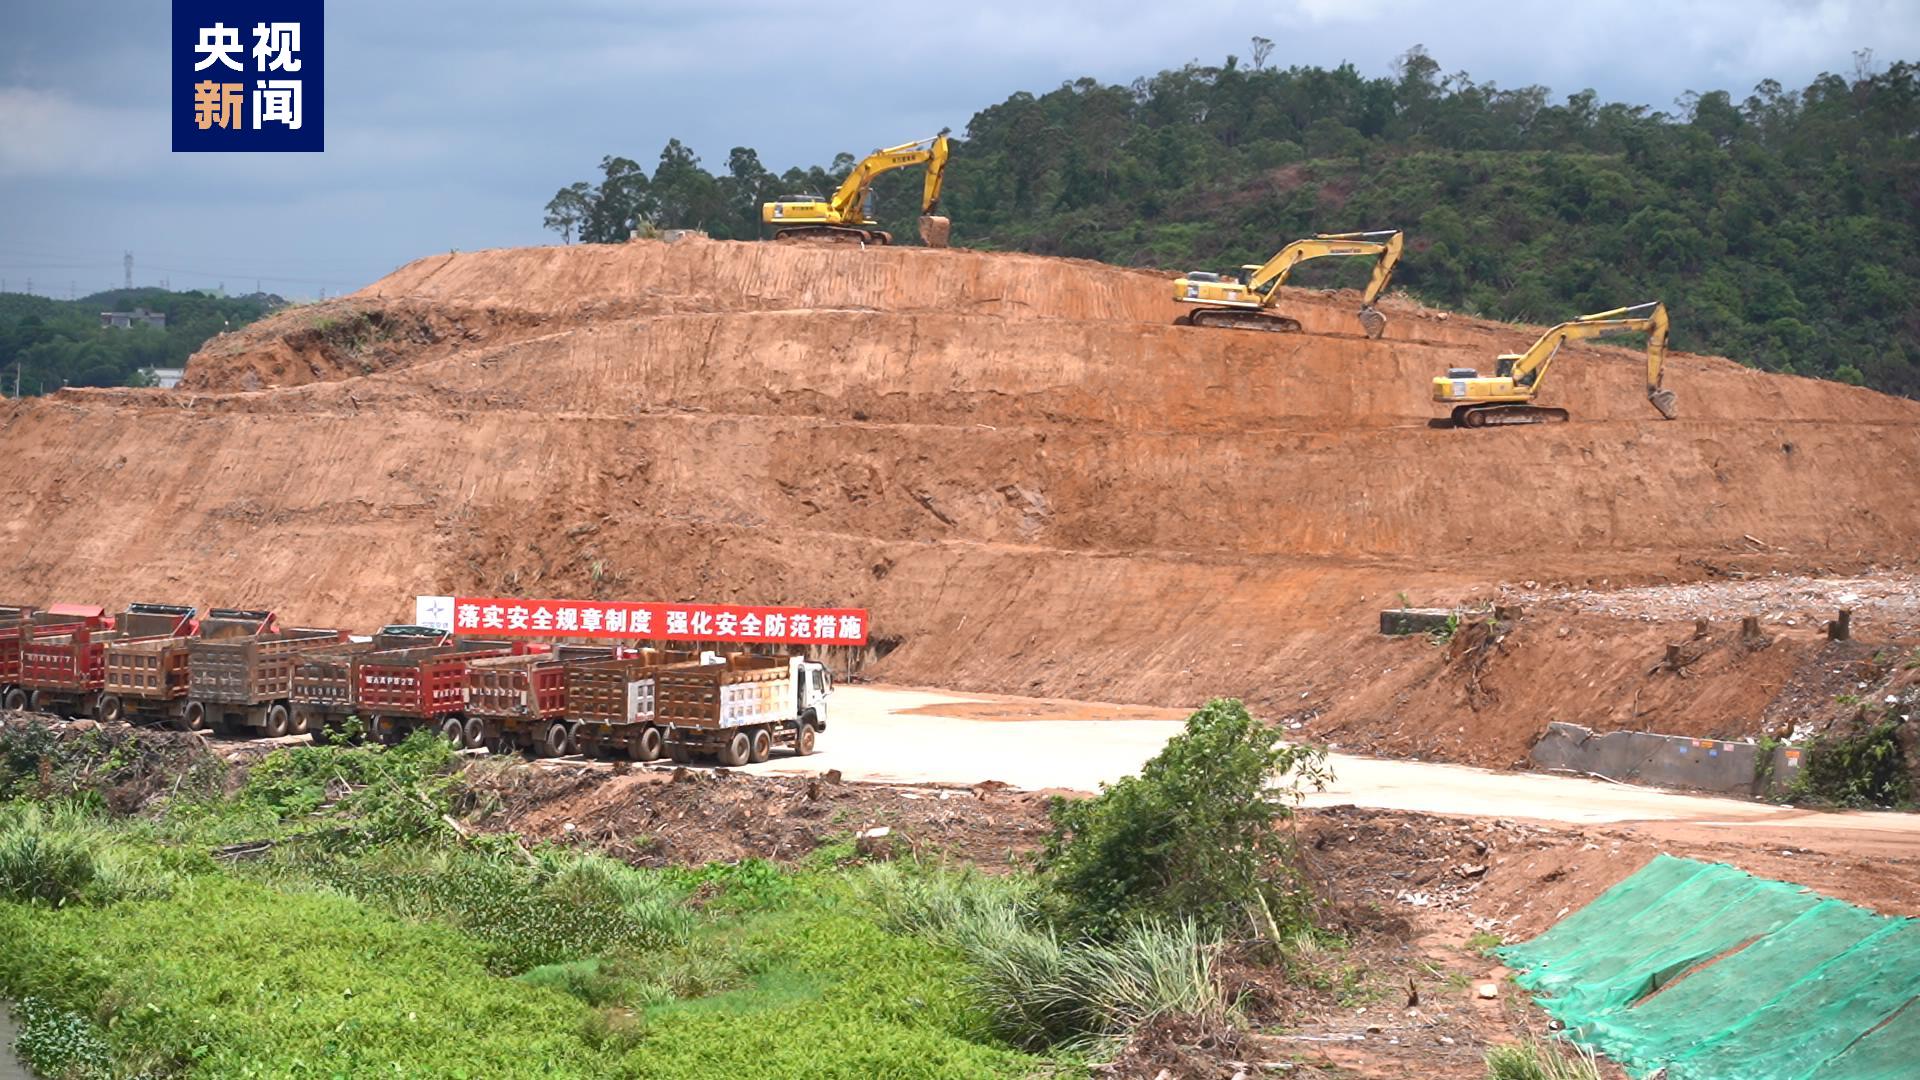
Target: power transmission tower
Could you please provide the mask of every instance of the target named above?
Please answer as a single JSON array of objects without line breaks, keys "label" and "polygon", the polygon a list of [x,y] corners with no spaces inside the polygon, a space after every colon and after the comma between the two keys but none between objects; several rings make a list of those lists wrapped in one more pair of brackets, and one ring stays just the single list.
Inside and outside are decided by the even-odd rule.
[{"label": "power transmission tower", "polygon": [[125,277],[124,278],[124,288],[130,291],[133,287],[133,256],[131,251],[125,252],[123,261]]}]

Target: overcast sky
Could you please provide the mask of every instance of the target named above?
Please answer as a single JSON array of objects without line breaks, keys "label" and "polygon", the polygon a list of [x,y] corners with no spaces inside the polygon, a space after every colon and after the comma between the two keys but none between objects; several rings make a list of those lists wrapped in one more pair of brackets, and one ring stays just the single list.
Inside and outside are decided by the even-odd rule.
[{"label": "overcast sky", "polygon": [[1214,65],[1259,34],[1275,41],[1271,65],[1354,63],[1364,75],[1383,75],[1411,44],[1424,44],[1443,68],[1509,87],[1542,83],[1558,98],[1590,86],[1604,98],[1668,109],[1685,90],[1731,89],[1739,99],[1764,77],[1798,88],[1822,71],[1852,72],[1854,50],[1871,46],[1880,62],[1920,58],[1920,2],[1908,0],[1591,0],[1581,3],[1504,0],[1215,0],[1202,4],[1007,0],[925,5],[751,0],[714,3],[327,0],[325,154],[171,154],[167,2],[56,3],[0,1],[0,282],[62,297],[119,284],[123,251],[135,253],[135,283],[271,291],[301,297],[351,290],[420,255],[553,241],[540,227],[542,205],[564,183],[589,178],[602,154],[626,154],[651,169],[668,137],[679,137],[717,170],[733,145],[753,146],[774,171],[964,126],[975,111],[1020,90],[1044,92],[1081,75],[1119,83],[1193,60]]}]

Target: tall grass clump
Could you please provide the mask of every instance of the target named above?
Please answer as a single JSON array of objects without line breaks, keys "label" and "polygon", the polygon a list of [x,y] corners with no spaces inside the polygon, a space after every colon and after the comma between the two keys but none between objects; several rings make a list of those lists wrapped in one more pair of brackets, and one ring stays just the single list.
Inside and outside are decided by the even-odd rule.
[{"label": "tall grass clump", "polygon": [[1234,1012],[1212,970],[1220,939],[1190,920],[1138,920],[1107,937],[1063,936],[1047,918],[1041,895],[1031,879],[990,877],[974,872],[884,864],[869,867],[856,888],[890,930],[931,939],[956,950],[970,963],[969,981],[993,1034],[1018,1048],[1035,1050],[1120,1034],[1144,1021],[1171,1013],[1222,1022]]},{"label": "tall grass clump", "polygon": [[79,903],[109,903],[126,898],[159,895],[166,891],[165,874],[150,860],[117,845],[112,831],[81,808],[17,803],[0,806],[0,899],[58,907]]},{"label": "tall grass clump", "polygon": [[1595,1058],[1591,1051],[1577,1047],[1565,1050],[1553,1045],[1530,1038],[1526,1042],[1495,1047],[1489,1050],[1485,1059],[1488,1080],[1600,1080],[1601,1075]]}]

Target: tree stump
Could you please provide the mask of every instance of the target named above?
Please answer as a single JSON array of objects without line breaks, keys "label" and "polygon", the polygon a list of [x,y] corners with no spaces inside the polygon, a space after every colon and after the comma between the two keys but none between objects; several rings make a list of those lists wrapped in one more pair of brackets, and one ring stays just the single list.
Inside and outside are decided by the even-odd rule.
[{"label": "tree stump", "polygon": [[1837,618],[1827,624],[1826,631],[1828,639],[1834,641],[1843,641],[1850,640],[1850,631],[1851,609],[1838,609]]}]

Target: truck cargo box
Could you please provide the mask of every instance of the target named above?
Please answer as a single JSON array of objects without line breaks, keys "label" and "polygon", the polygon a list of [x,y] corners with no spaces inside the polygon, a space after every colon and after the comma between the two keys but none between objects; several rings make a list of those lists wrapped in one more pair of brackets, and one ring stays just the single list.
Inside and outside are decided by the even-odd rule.
[{"label": "truck cargo box", "polygon": [[317,733],[357,712],[352,666],[358,658],[374,653],[412,647],[432,647],[450,641],[450,634],[427,627],[389,625],[369,640],[351,641],[335,646],[302,651],[293,662],[289,696],[297,722]]},{"label": "truck cargo box", "polygon": [[134,604],[113,620],[122,629],[106,630],[87,625],[60,633],[49,632],[66,628],[57,625],[24,627],[21,634],[19,687],[27,693],[29,705],[36,709],[83,717],[95,716],[106,677],[107,647],[147,640],[186,636],[196,631],[195,608],[175,605]]},{"label": "truck cargo box", "polygon": [[[104,652],[104,677],[97,709],[100,719],[108,721],[183,721],[190,681],[190,655],[193,645],[205,637],[228,639],[254,633],[274,622],[271,612],[233,609],[213,609],[197,626],[197,636],[178,635],[108,642]],[[162,613],[150,609],[136,613],[130,625],[155,625],[150,621]],[[171,616],[177,619],[181,613],[177,608]]]},{"label": "truck cargo box", "polygon": [[454,741],[464,744],[467,668],[474,660],[527,653],[525,644],[477,640],[462,640],[448,645],[365,654],[355,659],[353,677],[356,712],[368,721],[371,733],[383,742],[398,741],[418,727],[450,731],[450,722],[462,731]]},{"label": "truck cargo box", "polygon": [[536,750],[549,754],[574,751],[594,756],[619,755],[642,761],[656,760],[664,751],[664,741],[655,718],[655,678],[660,671],[697,664],[700,654],[688,651],[641,649],[629,656],[589,663],[572,663],[567,666],[567,711],[571,724],[566,745],[559,745],[552,731]]}]

